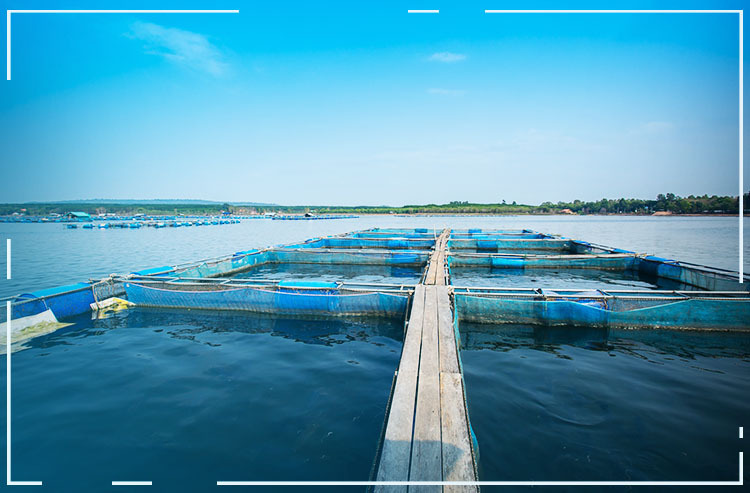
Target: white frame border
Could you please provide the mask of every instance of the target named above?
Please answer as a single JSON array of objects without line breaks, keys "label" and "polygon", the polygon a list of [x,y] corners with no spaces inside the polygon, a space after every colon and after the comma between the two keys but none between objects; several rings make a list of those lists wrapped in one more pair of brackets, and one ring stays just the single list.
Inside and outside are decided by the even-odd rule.
[{"label": "white frame border", "polygon": [[[477,481],[473,482],[451,481],[424,482],[420,481],[288,481],[217,481],[217,486],[417,486],[421,485],[428,486],[740,486],[744,485],[743,452],[739,452],[739,481]],[[743,10],[485,10],[484,14],[585,14],[626,13],[633,14],[648,13],[652,14],[664,13],[739,14],[739,282],[743,283],[743,250],[744,246],[743,229],[744,198],[743,167]],[[239,10],[6,10],[7,30],[7,80],[11,81],[11,14],[34,13],[53,13],[106,14],[117,13],[140,14],[193,13],[239,13]],[[9,486],[42,486],[42,481],[11,481],[11,304],[8,300],[7,308],[6,363],[7,472],[6,483]],[[113,481],[112,486],[127,485],[151,485],[151,481]],[[10,239],[7,239],[7,278],[10,279]],[[431,13],[438,14],[440,10],[409,10],[408,13]],[[740,438],[742,438],[742,427],[740,427]]]}]

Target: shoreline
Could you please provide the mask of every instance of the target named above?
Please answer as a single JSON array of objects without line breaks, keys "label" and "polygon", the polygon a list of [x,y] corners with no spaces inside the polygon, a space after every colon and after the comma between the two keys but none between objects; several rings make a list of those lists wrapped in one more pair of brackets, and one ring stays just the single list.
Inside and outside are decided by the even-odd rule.
[{"label": "shoreline", "polygon": [[[567,217],[607,217],[612,216],[617,217],[621,217],[625,216],[630,217],[739,217],[739,214],[731,213],[680,214],[676,213],[670,214],[643,214],[621,213],[597,214],[570,214],[548,213],[453,213],[447,212],[445,213],[403,213],[397,214],[375,213],[361,213],[356,215],[361,216],[409,217],[432,216],[487,217],[514,216],[544,216]],[[743,217],[750,217],[750,211],[743,213]]]},{"label": "shoreline", "polygon": [[[397,213],[368,213],[364,212],[346,217],[324,217],[328,216],[339,216],[339,214],[317,214],[308,219],[346,219],[360,217],[505,217],[516,217],[520,216],[539,217],[654,217],[740,217],[736,213],[662,214],[644,214],[622,213],[594,214],[528,213],[524,212],[512,213],[473,212],[475,213],[443,212]],[[144,213],[144,219],[170,218],[174,219],[189,218],[212,218],[255,219],[272,219],[272,216],[266,217],[262,215],[248,214],[231,214],[225,215],[192,213],[172,215],[166,215],[159,213]],[[44,215],[0,215],[0,222],[7,223],[39,222],[44,223],[77,222],[74,220]],[[87,221],[121,221],[126,219],[133,220],[142,219],[126,214],[118,215],[106,218],[92,217]],[[296,216],[304,217],[304,213],[288,213],[284,214],[278,213],[277,216],[284,216],[290,218]],[[743,213],[743,217],[750,217],[750,211]],[[40,221],[40,219],[51,219],[46,221]]]}]

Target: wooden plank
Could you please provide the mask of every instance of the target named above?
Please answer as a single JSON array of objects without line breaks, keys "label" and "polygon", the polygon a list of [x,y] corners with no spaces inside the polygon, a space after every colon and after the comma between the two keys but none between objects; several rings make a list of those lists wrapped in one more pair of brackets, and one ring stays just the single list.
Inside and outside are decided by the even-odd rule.
[{"label": "wooden plank", "polygon": [[439,266],[441,282],[439,284],[443,285],[447,285],[448,281],[445,270],[445,267],[447,259],[447,248],[448,242],[450,235],[450,230],[446,229],[443,236],[443,241],[441,251],[441,257]]},{"label": "wooden plank", "polygon": [[434,285],[436,277],[436,272],[435,251],[431,255],[428,266],[427,273],[425,280],[425,285]]},{"label": "wooden plank", "polygon": [[458,351],[453,322],[453,312],[450,305],[449,286],[437,286],[437,292],[438,320],[439,332],[440,372],[460,373],[458,362]]},{"label": "wooden plank", "polygon": [[[472,446],[463,391],[463,381],[458,363],[458,351],[453,324],[453,314],[450,302],[449,280],[445,274],[446,248],[450,230],[446,229],[440,235],[431,254],[424,283],[416,288],[389,416],[377,480],[385,481],[476,481]],[[437,486],[417,485],[409,487],[407,491],[454,492],[477,492],[478,488],[469,486]],[[379,492],[407,492],[406,486],[378,486],[374,489]]]},{"label": "wooden plank", "polygon": [[436,279],[436,285],[443,285],[447,284],[445,277],[445,251],[441,250],[439,255],[438,260],[436,267],[437,268]]},{"label": "wooden plank", "polygon": [[[441,425],[443,481],[476,481],[469,429],[463,392],[463,380],[459,373],[441,372],[440,376],[441,392]],[[478,487],[470,486],[445,485],[443,492],[476,492]]]},{"label": "wooden plank", "polygon": [[[409,477],[410,481],[440,481],[442,477],[442,454],[440,412],[440,396],[437,309],[437,289],[432,286],[426,286],[424,319],[422,334],[422,348],[420,359],[419,375],[410,472]],[[439,492],[443,489],[439,486],[419,486],[408,489],[421,492],[432,491]]]},{"label": "wooden plank", "polygon": [[[407,481],[409,477],[409,469],[411,452],[414,411],[417,389],[417,382],[425,304],[425,285],[416,285],[407,328],[387,424],[377,477],[377,481]],[[378,486],[375,491],[384,492],[406,492],[406,486]]]},{"label": "wooden plank", "polygon": [[437,285],[441,284],[442,278],[441,265],[442,255],[442,251],[438,249],[435,254],[431,260],[432,267],[434,268],[435,276],[434,280],[433,285]]},{"label": "wooden plank", "polygon": [[445,284],[444,268],[445,258],[444,254],[450,230],[446,229],[441,233],[440,237],[436,240],[434,249],[430,257],[425,283],[428,285]]},{"label": "wooden plank", "polygon": [[444,254],[445,246],[447,244],[449,231],[451,230],[445,229],[435,241],[435,245],[430,256],[430,260],[427,266],[427,272],[424,283],[430,286],[437,284],[444,284],[444,267],[445,257],[440,256]]}]

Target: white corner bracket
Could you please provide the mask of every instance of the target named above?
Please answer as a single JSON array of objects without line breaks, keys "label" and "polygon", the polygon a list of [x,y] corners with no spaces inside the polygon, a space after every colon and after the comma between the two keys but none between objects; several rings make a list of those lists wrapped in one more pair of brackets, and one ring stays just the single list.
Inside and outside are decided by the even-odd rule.
[{"label": "white corner bracket", "polygon": [[11,18],[12,14],[216,14],[239,13],[239,10],[6,10],[7,36],[6,80],[11,81]]}]

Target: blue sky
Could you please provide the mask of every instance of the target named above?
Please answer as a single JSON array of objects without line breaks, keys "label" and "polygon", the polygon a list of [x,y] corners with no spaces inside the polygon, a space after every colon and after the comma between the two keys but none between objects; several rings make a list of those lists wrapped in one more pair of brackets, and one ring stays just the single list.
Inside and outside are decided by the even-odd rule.
[{"label": "blue sky", "polygon": [[[12,80],[0,82],[0,202],[14,202],[98,198],[183,198],[299,204],[402,204],[452,201],[539,203],[545,201],[626,197],[654,198],[657,194],[738,194],[738,18],[727,14],[483,14],[485,8],[604,8],[602,2],[448,2],[419,0],[392,2],[255,2],[224,0],[211,2],[0,2],[5,9],[157,8],[162,9],[240,9],[240,14],[14,14],[12,20]],[[739,2],[606,2],[606,8],[743,8]],[[441,9],[438,15],[409,15],[406,9]]]}]

